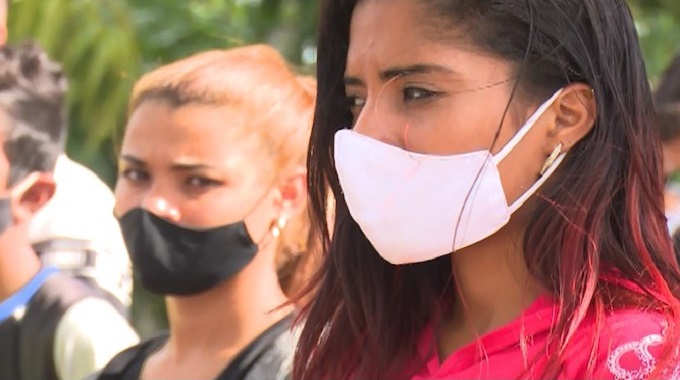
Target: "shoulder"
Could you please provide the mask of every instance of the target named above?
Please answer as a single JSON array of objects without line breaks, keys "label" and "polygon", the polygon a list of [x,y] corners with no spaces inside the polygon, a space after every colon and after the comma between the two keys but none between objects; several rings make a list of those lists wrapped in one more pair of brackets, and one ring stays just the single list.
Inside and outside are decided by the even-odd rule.
[{"label": "shoulder", "polygon": [[142,369],[143,364],[150,355],[161,347],[167,340],[167,334],[163,334],[126,349],[115,355],[97,375],[95,378],[99,380],[107,380],[138,379]]},{"label": "shoulder", "polygon": [[[605,318],[597,343],[597,361],[595,367],[595,374],[597,378],[617,380],[642,380],[647,379],[654,373],[665,350],[670,349],[675,353],[676,349],[668,346],[677,344],[666,339],[669,323],[669,319],[662,314],[649,311],[633,310],[621,310],[609,313]],[[663,378],[670,379],[680,379],[680,369],[677,365],[677,359],[670,363],[663,363]]]},{"label": "shoulder", "polygon": [[299,329],[293,329],[288,320],[280,322],[267,332],[260,337],[259,342],[247,349],[253,353],[259,352],[257,345],[262,348],[257,359],[248,372],[245,380],[266,378],[280,380],[289,379],[292,370],[293,356],[299,335]]},{"label": "shoulder", "polygon": [[111,304],[102,299],[90,297],[77,302],[67,309],[57,327],[55,337],[54,353],[57,369],[63,378],[80,378],[104,366],[118,352],[139,342],[138,336],[125,319]]}]

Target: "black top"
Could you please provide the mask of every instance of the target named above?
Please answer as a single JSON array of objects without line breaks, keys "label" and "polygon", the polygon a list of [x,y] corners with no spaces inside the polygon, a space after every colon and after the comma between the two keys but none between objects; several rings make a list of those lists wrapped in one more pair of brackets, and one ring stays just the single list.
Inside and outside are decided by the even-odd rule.
[{"label": "black top", "polygon": [[[259,380],[268,379],[277,380],[290,379],[290,374],[295,343],[291,329],[293,317],[289,315],[270,327],[257,337],[236,356],[219,376],[215,380]],[[120,353],[112,359],[96,378],[100,380],[139,380],[143,366],[147,358],[163,347],[169,336],[165,334],[146,341]]]}]

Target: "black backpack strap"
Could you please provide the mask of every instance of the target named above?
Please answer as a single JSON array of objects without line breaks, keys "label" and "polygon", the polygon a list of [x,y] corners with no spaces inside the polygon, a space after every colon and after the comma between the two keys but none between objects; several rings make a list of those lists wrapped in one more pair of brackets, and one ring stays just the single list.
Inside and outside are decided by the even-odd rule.
[{"label": "black backpack strap", "polygon": [[59,380],[54,360],[54,350],[56,330],[59,323],[69,307],[81,300],[96,295],[93,291],[84,284],[62,273],[57,273],[49,277],[41,288],[30,301],[20,324],[19,339],[19,352],[21,379]]},{"label": "black backpack strap", "polygon": [[18,339],[20,328],[19,321],[13,316],[1,322],[0,323],[0,379],[20,379],[18,349]]}]

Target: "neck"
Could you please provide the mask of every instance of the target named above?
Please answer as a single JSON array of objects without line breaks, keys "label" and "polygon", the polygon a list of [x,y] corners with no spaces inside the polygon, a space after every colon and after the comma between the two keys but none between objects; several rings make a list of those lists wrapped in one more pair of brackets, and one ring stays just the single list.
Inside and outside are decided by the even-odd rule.
[{"label": "neck", "polygon": [[541,292],[540,287],[533,280],[524,263],[522,243],[524,230],[508,225],[490,238],[452,254],[452,264],[455,282],[458,293],[456,303],[451,315],[457,326],[463,326],[479,334],[484,334],[511,321],[521,314],[524,309],[530,305]]},{"label": "neck", "polygon": [[254,261],[233,278],[199,295],[184,297],[168,297],[167,302],[170,327],[170,337],[167,347],[174,357],[179,360],[202,355],[216,355],[231,358],[265,330],[291,312],[291,307],[286,307],[273,311],[288,301],[280,288],[275,270],[272,265],[264,260],[272,256],[258,254]]},{"label": "neck", "polygon": [[4,300],[17,292],[24,286],[39,272],[41,265],[38,256],[33,250],[24,231],[19,226],[10,226],[0,234],[0,301]]}]

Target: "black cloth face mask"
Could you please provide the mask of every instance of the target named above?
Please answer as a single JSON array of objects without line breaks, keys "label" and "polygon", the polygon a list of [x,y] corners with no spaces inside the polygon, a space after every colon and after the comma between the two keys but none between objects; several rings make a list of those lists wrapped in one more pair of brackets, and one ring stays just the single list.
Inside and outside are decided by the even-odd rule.
[{"label": "black cloth face mask", "polygon": [[140,208],[135,208],[123,215],[119,220],[128,253],[133,264],[135,275],[149,291],[163,295],[191,295],[204,292],[229,279],[238,273],[253,260],[258,251],[258,245],[252,240],[243,221],[205,230],[197,230],[181,227]]}]

